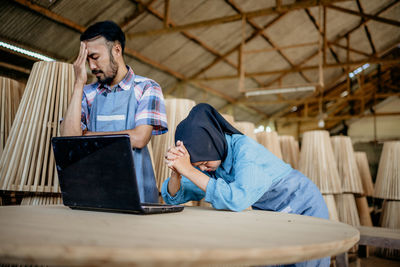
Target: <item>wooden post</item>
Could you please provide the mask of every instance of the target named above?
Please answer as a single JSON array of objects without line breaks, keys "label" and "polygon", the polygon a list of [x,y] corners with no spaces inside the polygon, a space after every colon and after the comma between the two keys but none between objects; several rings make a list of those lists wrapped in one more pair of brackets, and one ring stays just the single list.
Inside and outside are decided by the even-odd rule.
[{"label": "wooden post", "polygon": [[169,26],[169,17],[170,1],[168,0],[164,0],[164,28],[168,28]]}]

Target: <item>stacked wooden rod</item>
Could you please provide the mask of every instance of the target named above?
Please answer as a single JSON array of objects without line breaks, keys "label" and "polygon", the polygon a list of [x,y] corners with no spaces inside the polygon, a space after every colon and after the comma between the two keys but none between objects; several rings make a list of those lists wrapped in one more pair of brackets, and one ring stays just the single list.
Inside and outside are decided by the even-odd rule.
[{"label": "stacked wooden rod", "polygon": [[256,141],[257,141],[256,135],[254,131],[255,130],[255,126],[254,123],[250,122],[240,121],[242,122],[235,122],[234,127],[241,132],[247,136],[251,138]]},{"label": "stacked wooden rod", "polygon": [[355,158],[354,152],[350,137],[346,136],[333,136],[331,138],[332,146],[335,157],[337,164],[343,192],[348,193],[354,193],[363,194],[363,188],[360,175],[357,164]]},{"label": "stacked wooden rod", "polygon": [[[400,229],[400,156],[400,141],[393,141],[389,142],[385,142],[383,148],[379,163],[378,172],[375,187],[374,196],[385,200],[384,203],[380,223],[382,227],[386,227],[394,229]],[[382,254],[386,257],[393,257],[400,260],[400,250],[392,249],[380,249],[378,253]]]},{"label": "stacked wooden rod", "polygon": [[370,172],[367,156],[365,152],[355,152],[356,161],[361,178],[363,189],[363,195],[359,196],[355,196],[358,211],[360,218],[360,224],[366,226],[373,226],[370,211],[368,204],[367,197],[373,196],[373,190],[374,190],[372,178]]},{"label": "stacked wooden rod", "polygon": [[374,186],[371,175],[368,161],[367,154],[364,152],[355,152],[356,161],[361,178],[363,189],[364,195],[366,196],[370,196],[372,197],[374,193]]},{"label": "stacked wooden rod", "polygon": [[339,220],[345,223],[355,226],[360,226],[360,221],[355,199],[354,194],[363,194],[361,179],[356,162],[353,148],[350,137],[344,136],[333,136],[331,139],[333,150],[337,164],[342,187],[343,194],[336,195],[335,198],[337,205]]},{"label": "stacked wooden rod", "polygon": [[379,163],[378,171],[375,185],[375,189],[374,196],[378,198],[392,200],[400,200],[400,141],[394,141],[390,142],[385,142],[383,148]]},{"label": "stacked wooden rod", "polygon": [[277,132],[273,131],[269,132],[264,131],[256,134],[257,141],[271,152],[276,156],[281,159],[282,159],[282,154],[280,145]]},{"label": "stacked wooden rod", "polygon": [[285,136],[279,136],[279,140],[282,154],[282,159],[287,163],[291,165],[294,169],[298,169],[299,153],[299,145],[297,141],[295,140],[293,136],[283,135]]},{"label": "stacked wooden rod", "polygon": [[25,85],[17,81],[4,77],[0,77],[0,157],[1,157],[6,141],[10,133],[12,125],[25,87]]},{"label": "stacked wooden rod", "polygon": [[62,198],[60,194],[59,196],[28,196],[23,198],[21,202],[21,205],[58,205],[63,204]]},{"label": "stacked wooden rod", "polygon": [[73,68],[71,64],[56,62],[36,62],[33,67],[30,75],[22,98],[8,139],[5,146],[0,162],[0,190],[35,192],[51,192],[55,193],[59,192],[59,186],[54,159],[50,143],[52,137],[57,136],[59,132],[59,122],[66,110],[72,93],[74,78]]},{"label": "stacked wooden rod", "polygon": [[185,99],[180,99],[172,98],[165,100],[166,111],[167,115],[168,131],[166,134],[161,135],[153,136],[151,141],[153,152],[155,172],[155,175],[159,192],[161,189],[162,183],[171,175],[171,171],[165,163],[165,154],[168,148],[174,145],[175,141],[175,131],[177,126],[182,120],[186,118],[192,108],[195,106],[195,102],[193,100]]},{"label": "stacked wooden rod", "polygon": [[338,194],[342,193],[341,183],[337,167],[336,160],[334,156],[331,143],[329,137],[329,132],[324,130],[320,130],[318,131],[308,131],[303,134],[302,146],[301,149],[299,163],[299,170],[315,183],[323,195],[326,202],[331,220],[338,220],[338,214],[335,201],[334,194]]}]

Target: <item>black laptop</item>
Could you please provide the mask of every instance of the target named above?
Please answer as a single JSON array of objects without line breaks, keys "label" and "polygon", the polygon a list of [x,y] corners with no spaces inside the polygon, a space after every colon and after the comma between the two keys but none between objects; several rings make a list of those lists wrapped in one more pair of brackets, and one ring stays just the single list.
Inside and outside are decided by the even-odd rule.
[{"label": "black laptop", "polygon": [[96,136],[56,137],[52,138],[52,143],[63,201],[64,205],[68,206],[73,209],[145,214],[175,212],[182,211],[184,207],[180,205],[172,205],[153,203],[141,203],[136,177],[131,145],[129,135],[103,135]]}]

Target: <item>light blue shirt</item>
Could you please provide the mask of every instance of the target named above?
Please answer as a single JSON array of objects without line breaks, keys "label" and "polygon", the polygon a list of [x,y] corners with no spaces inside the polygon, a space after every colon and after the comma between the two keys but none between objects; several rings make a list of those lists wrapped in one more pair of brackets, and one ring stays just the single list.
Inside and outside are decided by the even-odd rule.
[{"label": "light blue shirt", "polygon": [[205,192],[200,189],[186,177],[182,177],[180,190],[173,197],[167,192],[169,178],[163,183],[161,191],[164,201],[169,204],[181,204],[193,200],[200,200],[205,196],[205,201],[210,202],[215,209],[227,209],[235,211],[239,211],[247,208],[256,202],[275,184],[290,173],[293,169],[290,165],[285,163],[260,144],[245,135],[236,134],[232,135],[225,135],[228,147],[227,155],[225,160],[215,172],[215,175],[205,172],[205,174],[211,177],[209,181]]}]

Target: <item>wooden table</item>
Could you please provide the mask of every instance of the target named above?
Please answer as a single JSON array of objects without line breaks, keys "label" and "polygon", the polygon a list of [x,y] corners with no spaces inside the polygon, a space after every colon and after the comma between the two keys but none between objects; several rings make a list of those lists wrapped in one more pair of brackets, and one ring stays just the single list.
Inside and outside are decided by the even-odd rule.
[{"label": "wooden table", "polygon": [[241,212],[219,211],[207,208],[193,207],[185,207],[184,212],[155,215],[136,215],[72,210],[63,206],[0,206],[0,261],[4,263],[38,264],[72,266],[131,266],[135,265],[160,266],[194,266],[216,264],[249,265],[294,263],[343,253],[353,246],[359,239],[359,231],[351,226],[337,222],[304,216],[263,211],[247,211]]}]

